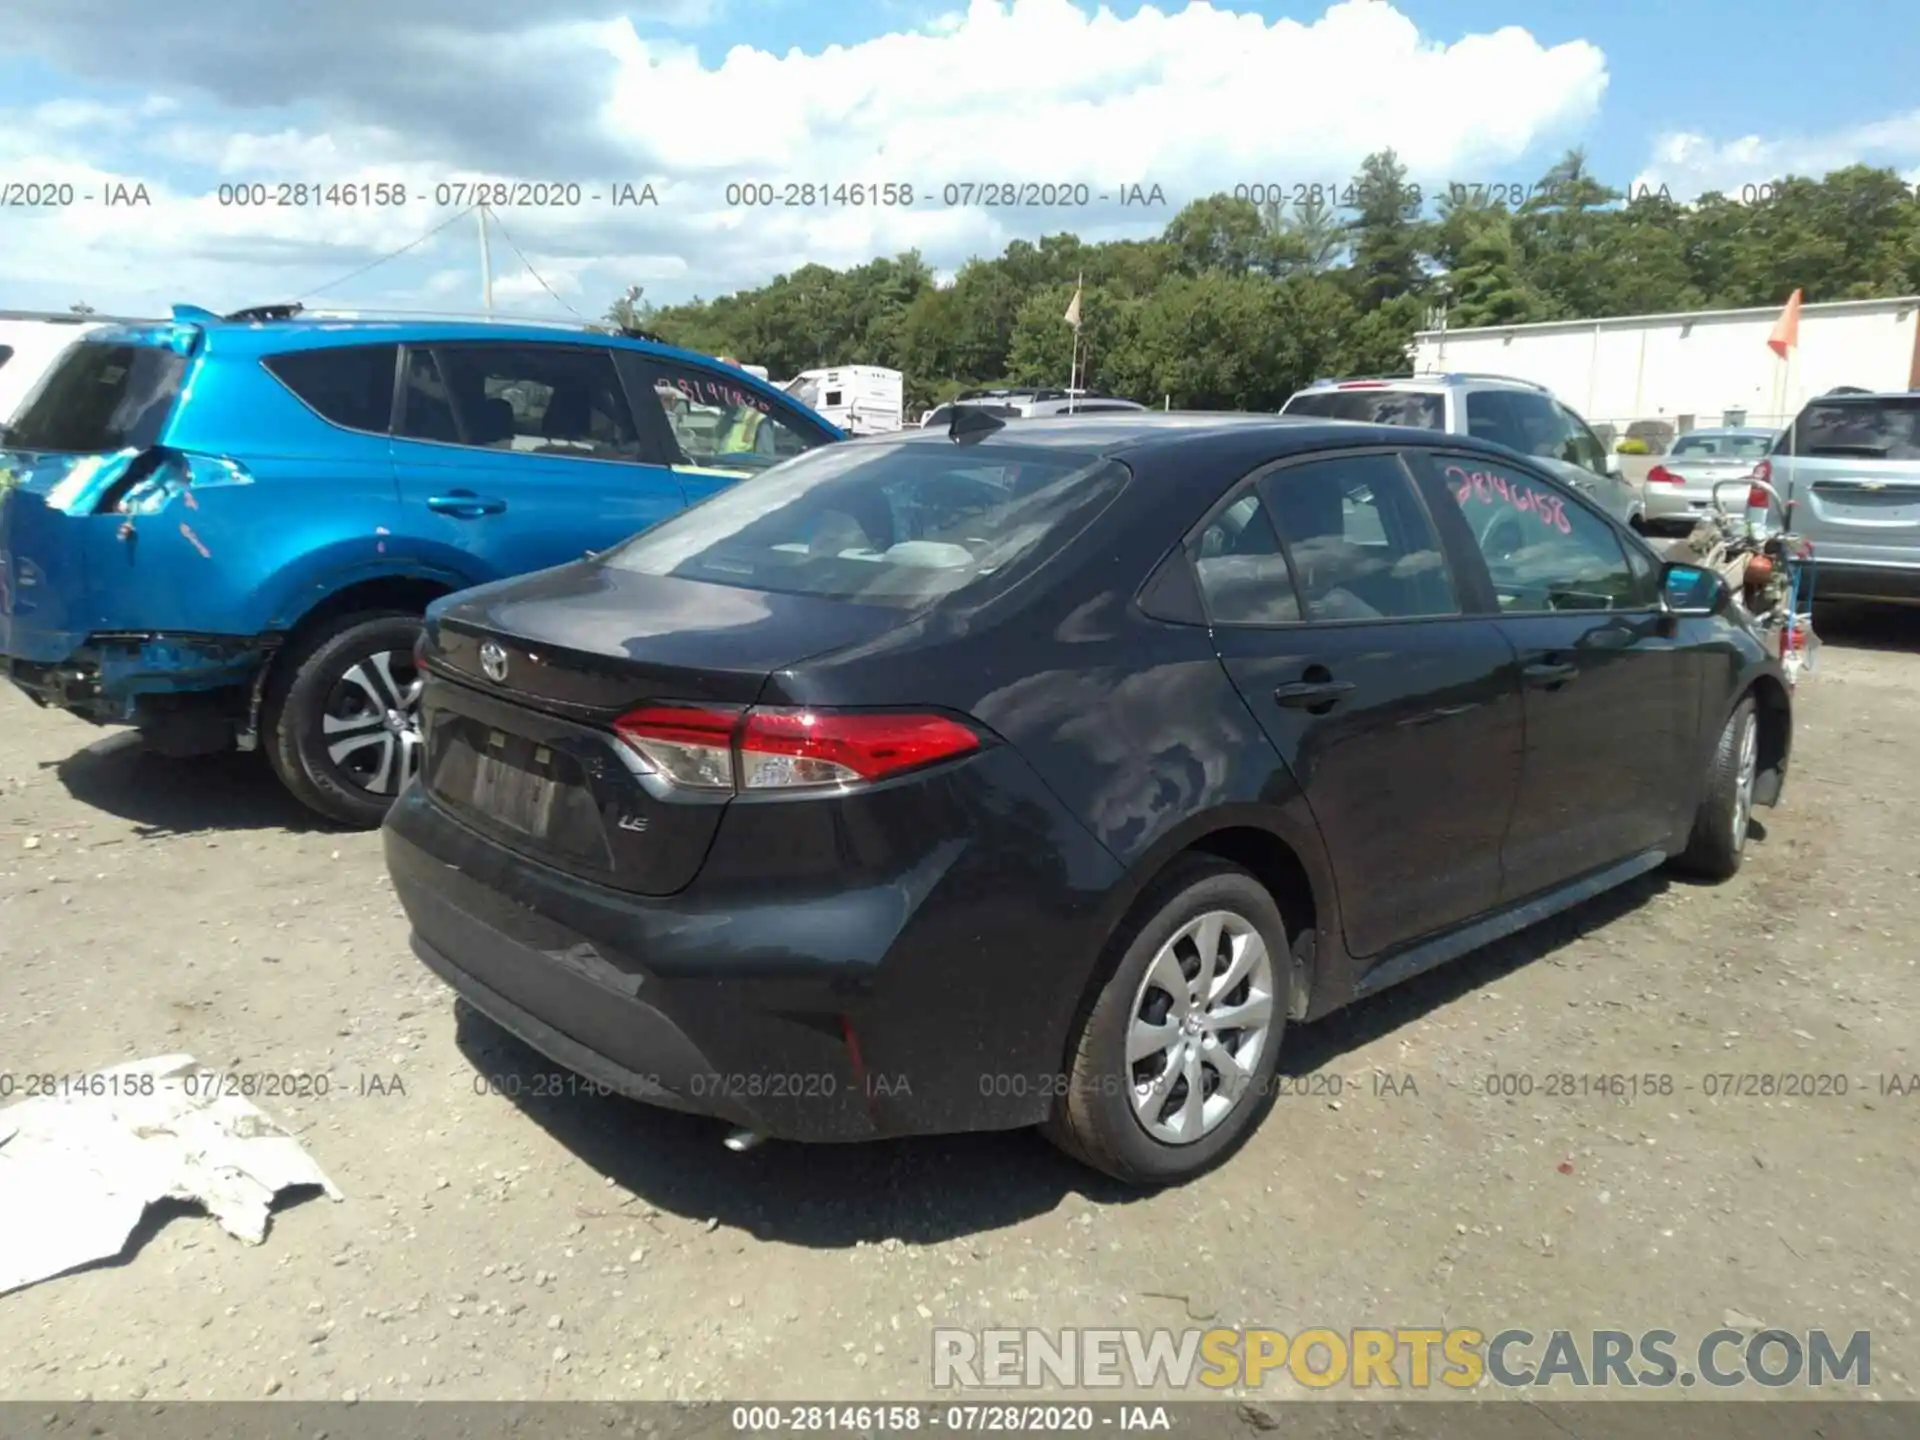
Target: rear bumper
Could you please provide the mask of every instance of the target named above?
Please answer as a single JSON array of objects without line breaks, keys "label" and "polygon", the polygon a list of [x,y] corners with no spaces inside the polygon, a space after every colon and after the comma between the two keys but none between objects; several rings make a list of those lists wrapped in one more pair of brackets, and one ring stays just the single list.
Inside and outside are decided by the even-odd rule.
[{"label": "rear bumper", "polygon": [[[983,810],[978,831],[964,840],[929,840],[890,878],[862,874],[855,856],[845,875],[798,886],[736,864],[751,845],[723,824],[699,881],[675,897],[648,898],[590,883],[516,854],[458,821],[415,785],[392,808],[383,831],[387,862],[419,958],[477,1010],[557,1063],[636,1100],[729,1121],[777,1138],[818,1142],[1026,1126],[1045,1119],[1057,1090],[1068,1030],[1100,945],[1094,918],[1118,868],[1070,819],[1036,836],[1030,809],[1015,837]],[[1007,865],[1007,844],[1055,843],[1022,867]],[[1001,775],[1032,774],[1016,756],[1003,751]],[[1036,781],[1026,801],[1052,803]]]},{"label": "rear bumper", "polygon": [[129,633],[60,637],[57,645],[46,634],[9,639],[10,653],[0,650],[0,669],[9,681],[38,704],[66,710],[99,723],[137,723],[144,699],[249,687],[271,646],[270,638],[211,635],[164,635]]},{"label": "rear bumper", "polygon": [[1816,543],[1814,559],[1813,592],[1815,599],[1837,599],[1907,601],[1920,600],[1920,554],[1916,554],[1913,564],[1893,565],[1831,560],[1821,556]]},{"label": "rear bumper", "polygon": [[[1690,527],[1711,512],[1711,503],[1706,494],[1673,487],[1648,484],[1643,488],[1644,504],[1643,517],[1646,523]],[[1734,491],[1729,487],[1727,493],[1730,498]]]}]

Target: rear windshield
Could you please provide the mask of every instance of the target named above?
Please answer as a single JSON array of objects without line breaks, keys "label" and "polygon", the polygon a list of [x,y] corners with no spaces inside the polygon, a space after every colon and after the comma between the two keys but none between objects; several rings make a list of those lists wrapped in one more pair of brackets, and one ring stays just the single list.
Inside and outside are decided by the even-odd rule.
[{"label": "rear windshield", "polygon": [[1807,457],[1829,456],[1902,461],[1920,460],[1920,394],[1819,400],[1807,406],[1778,445],[1782,452]]},{"label": "rear windshield", "polygon": [[1675,457],[1723,457],[1740,459],[1759,458],[1768,454],[1774,443],[1773,435],[1696,435],[1682,437],[1673,446],[1669,454]]},{"label": "rear windshield", "polygon": [[903,443],[891,445],[839,444],[822,447],[747,479],[636,537],[607,555],[604,563],[617,569],[750,589],[913,609],[1021,563],[1037,563],[1053,555],[1109,503],[1131,475],[1123,465],[1099,456],[1017,446]]},{"label": "rear windshield", "polygon": [[128,448],[144,449],[156,441],[178,396],[189,361],[170,348],[83,342],[70,346],[22,406],[9,431],[8,444],[20,450],[83,453],[109,453]]},{"label": "rear windshield", "polygon": [[1329,390],[1297,394],[1288,401],[1282,414],[1439,430],[1445,429],[1444,397],[1438,393],[1378,389],[1374,390]]}]

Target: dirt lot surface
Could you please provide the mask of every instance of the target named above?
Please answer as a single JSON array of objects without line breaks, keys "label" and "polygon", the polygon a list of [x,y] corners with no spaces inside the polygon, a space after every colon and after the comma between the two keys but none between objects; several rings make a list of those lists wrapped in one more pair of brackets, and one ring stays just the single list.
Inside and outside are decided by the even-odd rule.
[{"label": "dirt lot surface", "polygon": [[[1873,1331],[1873,1391],[1890,1399],[1920,1394],[1914,1197],[1920,1193],[1920,1095],[1889,1094],[1882,1078],[1920,1075],[1920,750],[1920,614],[1828,616],[1821,672],[1801,687],[1795,770],[1741,878],[1717,889],[1654,878],[1317,1026],[1290,1031],[1282,1063],[1297,1085],[1234,1163],[1185,1189],[1144,1197],[1115,1192],[1026,1133],[812,1150],[774,1144],[735,1156],[715,1125],[569,1090],[539,1059],[470,1013],[411,958],[375,837],[313,826],[249,758],[183,765],[141,755],[130,739],[0,696],[0,1071],[65,1074],[180,1050],[236,1072],[327,1076],[327,1097],[264,1105],[299,1135],[347,1198],[287,1205],[257,1249],[228,1238],[197,1211],[157,1210],[118,1261],[0,1297],[0,1395],[18,1398],[833,1398],[929,1396],[932,1326],[1432,1325],[1668,1328],[1691,1340],[1727,1324]],[[1748,1076],[1842,1076],[1794,1099]],[[1637,1099],[1594,1093],[1605,1076],[1637,1077]]]}]

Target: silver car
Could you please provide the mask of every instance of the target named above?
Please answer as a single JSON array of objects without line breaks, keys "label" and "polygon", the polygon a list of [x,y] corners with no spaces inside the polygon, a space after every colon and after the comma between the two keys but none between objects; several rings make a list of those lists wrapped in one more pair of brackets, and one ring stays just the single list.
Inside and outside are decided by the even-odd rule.
[{"label": "silver car", "polygon": [[1720,504],[1738,513],[1747,503],[1734,481],[1748,478],[1771,451],[1780,432],[1762,428],[1712,428],[1695,430],[1681,436],[1647,474],[1644,491],[1645,520],[1648,531],[1689,530],[1711,509],[1715,486],[1720,484]]},{"label": "silver car", "polygon": [[1644,529],[1644,503],[1640,488],[1622,476],[1620,463],[1580,417],[1544,387],[1511,377],[1452,372],[1433,374],[1320,380],[1291,396],[1280,414],[1416,427],[1492,440],[1536,459],[1615,518],[1639,531]]},{"label": "silver car", "polygon": [[921,419],[922,428],[949,424],[955,405],[981,410],[1000,418],[1028,418],[1116,412],[1141,412],[1147,408],[1136,402],[1109,396],[1073,392],[1063,389],[1009,387],[963,391],[953,401],[935,408]]},{"label": "silver car", "polygon": [[1816,596],[1871,600],[1920,600],[1920,391],[1887,393],[1833,393],[1809,402],[1761,466],[1761,474],[1791,506],[1791,528],[1813,544]]}]

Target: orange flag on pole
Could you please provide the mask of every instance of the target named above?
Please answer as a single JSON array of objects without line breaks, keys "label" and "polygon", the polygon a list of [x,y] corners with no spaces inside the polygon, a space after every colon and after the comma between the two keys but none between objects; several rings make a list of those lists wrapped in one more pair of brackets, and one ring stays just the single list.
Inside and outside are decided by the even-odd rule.
[{"label": "orange flag on pole", "polygon": [[1785,359],[1789,350],[1797,347],[1800,316],[1802,304],[1802,291],[1797,287],[1788,300],[1767,341],[1768,346],[1780,358]]}]

